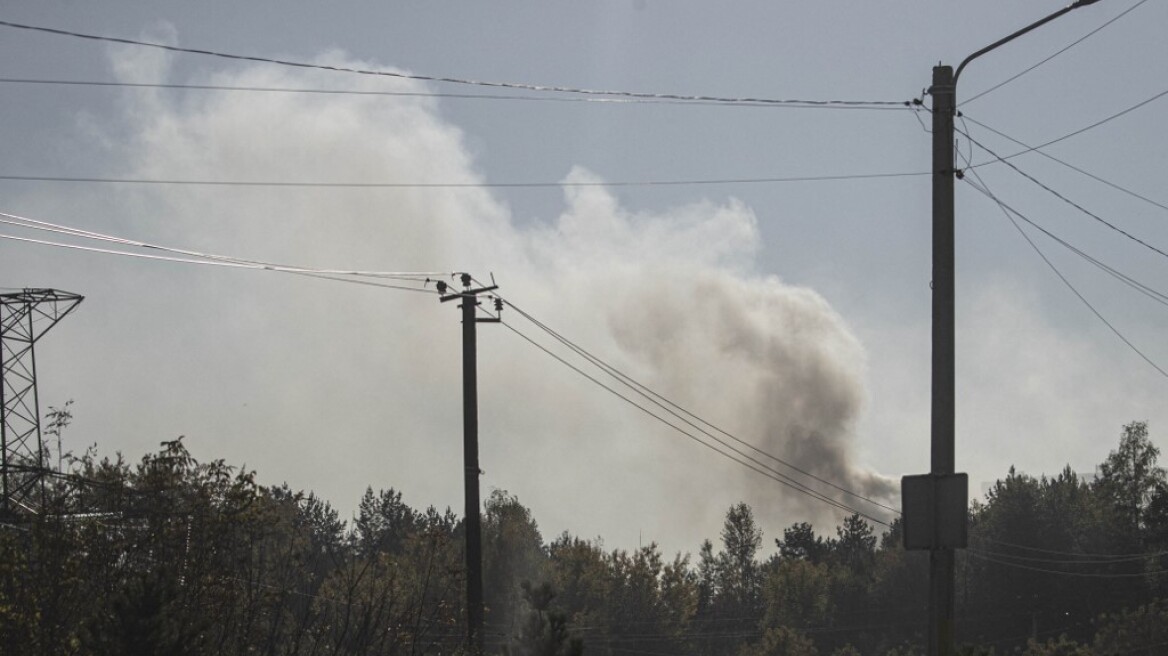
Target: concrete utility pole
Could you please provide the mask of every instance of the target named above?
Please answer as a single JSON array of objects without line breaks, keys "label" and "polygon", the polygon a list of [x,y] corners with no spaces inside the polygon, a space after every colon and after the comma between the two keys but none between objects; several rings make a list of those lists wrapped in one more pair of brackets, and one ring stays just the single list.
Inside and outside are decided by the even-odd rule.
[{"label": "concrete utility pole", "polygon": [[[954,193],[954,139],[955,83],[952,67],[938,66],[933,68],[933,83],[930,90],[933,100],[932,212],[933,216],[932,295],[931,473],[935,478],[955,474],[955,406]],[[929,654],[952,654],[955,641],[955,551],[953,546],[934,544],[930,554]],[[934,526],[940,525],[944,518],[938,516],[943,510],[940,504],[934,504]]]},{"label": "concrete utility pole", "polygon": [[973,60],[1020,36],[1077,8],[1095,3],[1099,0],[1079,0],[966,57],[955,71],[944,64],[934,67],[930,93],[933,99],[932,207],[933,219],[933,296],[931,413],[931,473],[923,477],[905,477],[903,496],[905,522],[905,543],[907,548],[928,548],[930,552],[929,652],[930,656],[952,656],[955,651],[955,548],[965,547],[966,531],[967,478],[955,473],[955,387],[954,216],[954,182],[959,173],[954,164],[954,119],[956,115],[956,85],[962,70]]},{"label": "concrete utility pole", "polygon": [[[478,455],[477,376],[477,360],[476,327],[479,322],[499,322],[500,318],[478,318],[476,314],[479,303],[477,295],[497,289],[495,285],[471,289],[472,277],[465,273],[460,275],[464,291],[446,294],[447,286],[442,282],[437,283],[441,303],[461,298],[463,357],[464,461],[467,613],[467,646],[472,655],[481,656],[485,649],[483,632],[484,618],[479,478],[481,474]],[[501,310],[501,302],[496,300],[496,311]]]}]

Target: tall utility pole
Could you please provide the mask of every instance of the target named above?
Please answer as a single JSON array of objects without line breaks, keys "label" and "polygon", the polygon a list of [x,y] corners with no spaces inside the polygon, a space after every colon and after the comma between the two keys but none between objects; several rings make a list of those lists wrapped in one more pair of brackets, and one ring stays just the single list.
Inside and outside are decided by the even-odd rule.
[{"label": "tall utility pole", "polygon": [[[958,174],[954,161],[956,86],[962,70],[973,60],[1024,34],[1073,10],[1099,0],[1078,0],[1073,3],[970,55],[955,70],[942,64],[934,67],[930,93],[933,99],[932,209],[933,217],[933,289],[931,439],[931,472],[922,497],[926,511],[918,516],[929,516],[916,537],[910,539],[910,505],[918,500],[908,498],[909,487],[905,485],[905,538],[907,546],[922,533],[928,533],[918,545],[927,543],[930,550],[929,651],[930,656],[953,656],[955,649],[955,546],[965,546],[965,499],[958,505],[952,502],[957,496],[951,483],[963,480],[955,471],[955,428],[954,182]],[[959,511],[960,517],[951,516]]]},{"label": "tall utility pole", "polygon": [[[476,325],[480,322],[500,322],[500,317],[480,318],[476,316],[479,304],[478,295],[497,289],[497,284],[473,289],[471,275],[464,273],[460,276],[464,289],[460,292],[447,293],[447,285],[442,282],[437,283],[441,303],[461,298],[463,358],[464,464],[467,614],[467,645],[472,655],[481,656],[484,651],[483,625],[484,621],[481,526],[479,484],[480,471],[478,453],[477,367]],[[496,310],[501,310],[501,303],[496,299]]]},{"label": "tall utility pole", "polygon": [[[932,211],[933,215],[932,298],[931,456],[931,475],[938,478],[955,474],[955,399],[954,200],[954,136],[955,84],[952,67],[940,65],[933,68],[933,82],[930,90],[933,100]],[[955,547],[937,542],[930,551],[929,634],[929,653],[948,656],[953,651],[955,620]],[[933,509],[935,526],[939,526],[945,519],[937,516],[945,510],[937,503]]]}]

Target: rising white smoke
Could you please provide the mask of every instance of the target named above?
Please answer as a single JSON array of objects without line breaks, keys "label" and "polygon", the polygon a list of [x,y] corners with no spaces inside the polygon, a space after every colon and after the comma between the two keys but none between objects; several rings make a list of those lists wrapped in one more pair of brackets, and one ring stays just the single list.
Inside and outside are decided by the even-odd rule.
[{"label": "rising white smoke", "polygon": [[[634,214],[601,187],[567,187],[561,215],[518,228],[502,200],[486,189],[290,189],[157,186],[21,201],[64,223],[218,253],[312,266],[396,270],[493,272],[506,297],[586,348],[697,414],[780,457],[856,491],[888,498],[889,483],[853,461],[850,439],[865,400],[863,349],[822,296],[755,269],[760,242],[753,211],[733,198]],[[196,269],[53,252],[25,260],[30,284],[60,286],[89,296],[59,351],[73,361],[67,394],[77,398],[78,438],[136,455],[181,432],[198,458],[220,457],[258,469],[262,480],[313,489],[347,511],[366,485],[401,488],[412,505],[450,505],[461,513],[460,361],[457,311],[431,297],[251,272]],[[676,549],[695,550],[700,537],[716,536],[725,508],[742,499],[754,505],[770,537],[792,521],[838,522],[840,513],[731,463],[665,428],[557,363],[500,325],[479,330],[483,483],[519,494],[550,536],[562,530],[605,537],[612,546],[632,546],[640,535]],[[223,92],[127,92],[122,123],[87,118],[79,139],[105,151],[103,166],[111,176],[236,180],[475,182],[484,180],[457,127],[444,120],[433,98]],[[363,90],[425,91],[423,84],[255,65],[205,72],[183,82],[256,87],[330,87]],[[169,80],[168,60],[154,52],[113,50],[113,71],[126,81]],[[319,63],[386,69],[329,52]],[[504,312],[516,329],[552,344],[513,312]],[[569,171],[568,182],[599,181],[593,172]]]}]

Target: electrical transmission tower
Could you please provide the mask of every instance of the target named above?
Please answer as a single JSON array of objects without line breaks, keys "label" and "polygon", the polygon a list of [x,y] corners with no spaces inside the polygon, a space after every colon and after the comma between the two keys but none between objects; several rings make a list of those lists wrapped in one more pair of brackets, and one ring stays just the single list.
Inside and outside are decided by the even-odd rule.
[{"label": "electrical transmission tower", "polygon": [[0,389],[0,474],[2,481],[2,496],[0,500],[0,517],[9,518],[19,514],[37,513],[44,502],[43,474],[46,464],[41,429],[39,401],[37,396],[35,342],[79,304],[84,298],[79,295],[52,289],[26,289],[22,291],[0,295],[0,374],[3,380]]}]

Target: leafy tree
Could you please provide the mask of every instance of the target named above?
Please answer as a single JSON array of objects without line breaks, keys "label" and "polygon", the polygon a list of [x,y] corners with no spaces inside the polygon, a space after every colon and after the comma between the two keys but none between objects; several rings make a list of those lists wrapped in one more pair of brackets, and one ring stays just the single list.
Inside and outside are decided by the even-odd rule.
[{"label": "leafy tree", "polygon": [[662,628],[668,634],[683,640],[697,614],[699,594],[697,576],[690,568],[688,555],[684,556],[678,554],[673,561],[665,564],[658,579],[659,590],[658,594],[662,609]]},{"label": "leafy tree", "polygon": [[1152,656],[1164,653],[1168,645],[1168,608],[1158,603],[1154,602],[1145,606],[1141,606],[1134,610],[1126,610],[1119,613],[1104,616],[1100,618],[1101,627],[1095,637],[1094,652],[1100,654],[1129,654],[1135,656]]},{"label": "leafy tree", "polygon": [[1069,546],[1054,539],[1056,535],[1046,530],[1046,519],[1042,513],[1043,484],[1039,479],[1017,472],[1012,466],[1006,478],[997,481],[987,494],[987,503],[973,521],[971,544],[979,553],[988,552],[993,560],[974,557],[963,563],[962,576],[958,579],[965,588],[961,596],[960,613],[975,620],[966,624],[966,634],[974,641],[991,641],[998,636],[1029,636],[1035,621],[1034,612],[1051,597],[1046,594],[1052,581],[1049,576],[1030,567],[1021,568],[1002,565],[1012,557],[1030,558],[1037,553],[1020,549],[1013,544],[1035,549],[1069,551]]},{"label": "leafy tree", "polygon": [[876,555],[873,580],[868,599],[873,609],[869,623],[885,627],[880,635],[873,638],[868,653],[881,654],[886,650],[907,645],[925,644],[925,626],[923,620],[927,610],[928,589],[929,553],[922,551],[904,551],[900,538],[889,539],[890,534],[895,536],[900,522],[894,521],[893,526],[882,541],[882,547]]},{"label": "leafy tree", "polygon": [[1038,643],[1032,639],[1028,642],[1026,650],[1023,652],[1023,656],[1095,656],[1095,652],[1088,646],[1079,644],[1073,640],[1068,639],[1066,635],[1062,635],[1057,639],[1051,639],[1044,643]]},{"label": "leafy tree", "polygon": [[921,656],[924,654],[924,650],[915,644],[906,643],[888,649],[882,652],[882,656]]},{"label": "leafy tree", "polygon": [[[415,511],[396,490],[366,491],[350,527],[324,499],[283,486],[259,486],[253,472],[193,458],[180,437],[134,463],[87,450],[48,484],[45,515],[27,523],[0,527],[0,653],[93,656],[115,653],[238,654],[273,656],[393,656],[464,653],[464,524],[448,509]],[[515,497],[498,490],[485,503],[484,532],[489,641],[514,654],[579,654],[581,639],[593,654],[649,652],[688,656],[792,654],[856,655],[905,656],[923,653],[928,553],[903,550],[899,519],[881,537],[857,515],[845,519],[830,538],[819,538],[808,523],[792,524],[776,542],[779,553],[760,565],[761,531],[745,503],[728,509],[718,549],[704,540],[694,563],[683,554],[667,560],[655,543],[633,551],[605,550],[602,542],[562,535],[545,547],[533,516]],[[970,509],[971,548],[958,556],[958,617],[963,656],[1011,653],[1041,656],[1164,652],[1168,614],[1161,599],[1167,593],[1168,487],[1144,423],[1128,425],[1090,485],[1068,468],[1051,477],[1010,472]]]},{"label": "leafy tree", "polygon": [[766,610],[763,625],[774,628],[785,626],[805,629],[826,624],[831,613],[832,574],[830,566],[824,562],[818,564],[802,559],[786,559],[779,562],[768,573],[764,586],[764,597]]},{"label": "leafy tree", "polygon": [[786,627],[768,628],[758,642],[743,647],[739,652],[739,656],[817,656],[818,652],[813,641],[792,628]]},{"label": "leafy tree", "polygon": [[485,502],[482,527],[484,579],[484,598],[487,611],[486,620],[497,629],[509,633],[513,631],[523,604],[522,582],[540,583],[545,581],[546,554],[538,526],[528,509],[519,502],[518,498],[502,490],[494,490]]},{"label": "leafy tree", "polygon": [[402,493],[393,489],[381,490],[376,494],[368,486],[358,506],[358,513],[353,526],[353,537],[358,548],[364,552],[400,552],[408,535],[415,531],[418,520],[417,513],[402,501]]},{"label": "leafy tree", "polygon": [[606,615],[606,598],[609,572],[605,553],[599,544],[573,537],[565,533],[549,544],[549,577],[554,589],[560,591],[556,598],[555,604],[569,619],[572,624],[579,626],[594,626],[601,622]]},{"label": "leafy tree", "polygon": [[520,625],[520,631],[507,650],[508,656],[581,656],[583,652],[583,641],[579,638],[572,638],[569,634],[567,619],[564,614],[554,611],[551,603],[555,594],[550,584],[544,583],[534,586],[525,580],[521,585],[527,615]]},{"label": "leafy tree", "polygon": [[1124,426],[1119,447],[1111,452],[1099,468],[1099,476],[1096,482],[1097,491],[1113,505],[1124,529],[1134,535],[1145,528],[1144,515],[1158,487],[1165,485],[1165,470],[1156,465],[1160,450],[1148,439],[1147,422],[1134,422]]},{"label": "leafy tree", "polygon": [[811,524],[806,522],[792,524],[789,528],[784,529],[782,539],[776,539],[775,543],[779,550],[780,556],[785,559],[799,559],[817,563],[823,562],[833,550],[834,544],[816,535]]},{"label": "leafy tree", "polygon": [[718,591],[718,563],[714,555],[712,542],[708,538],[701,543],[697,570],[698,592],[698,614],[704,616],[712,611],[714,599]]},{"label": "leafy tree", "polygon": [[866,575],[870,570],[874,561],[877,538],[871,527],[858,513],[845,518],[843,525],[837,528],[837,539],[834,545],[834,552],[838,561],[854,573]]},{"label": "leafy tree", "polygon": [[698,584],[699,610],[695,618],[695,625],[701,635],[699,648],[702,653],[721,654],[737,651],[757,627],[763,615],[762,588],[762,569],[756,558],[762,539],[762,531],[756,525],[751,508],[743,502],[731,507],[727,512],[721,533],[722,550],[715,555],[711,546],[704,544],[699,560]]},{"label": "leafy tree", "polygon": [[723,548],[717,560],[717,587],[722,606],[726,612],[736,616],[758,616],[761,591],[761,572],[756,556],[762,541],[762,531],[756,526],[751,508],[743,502],[729,508],[721,534]]}]

